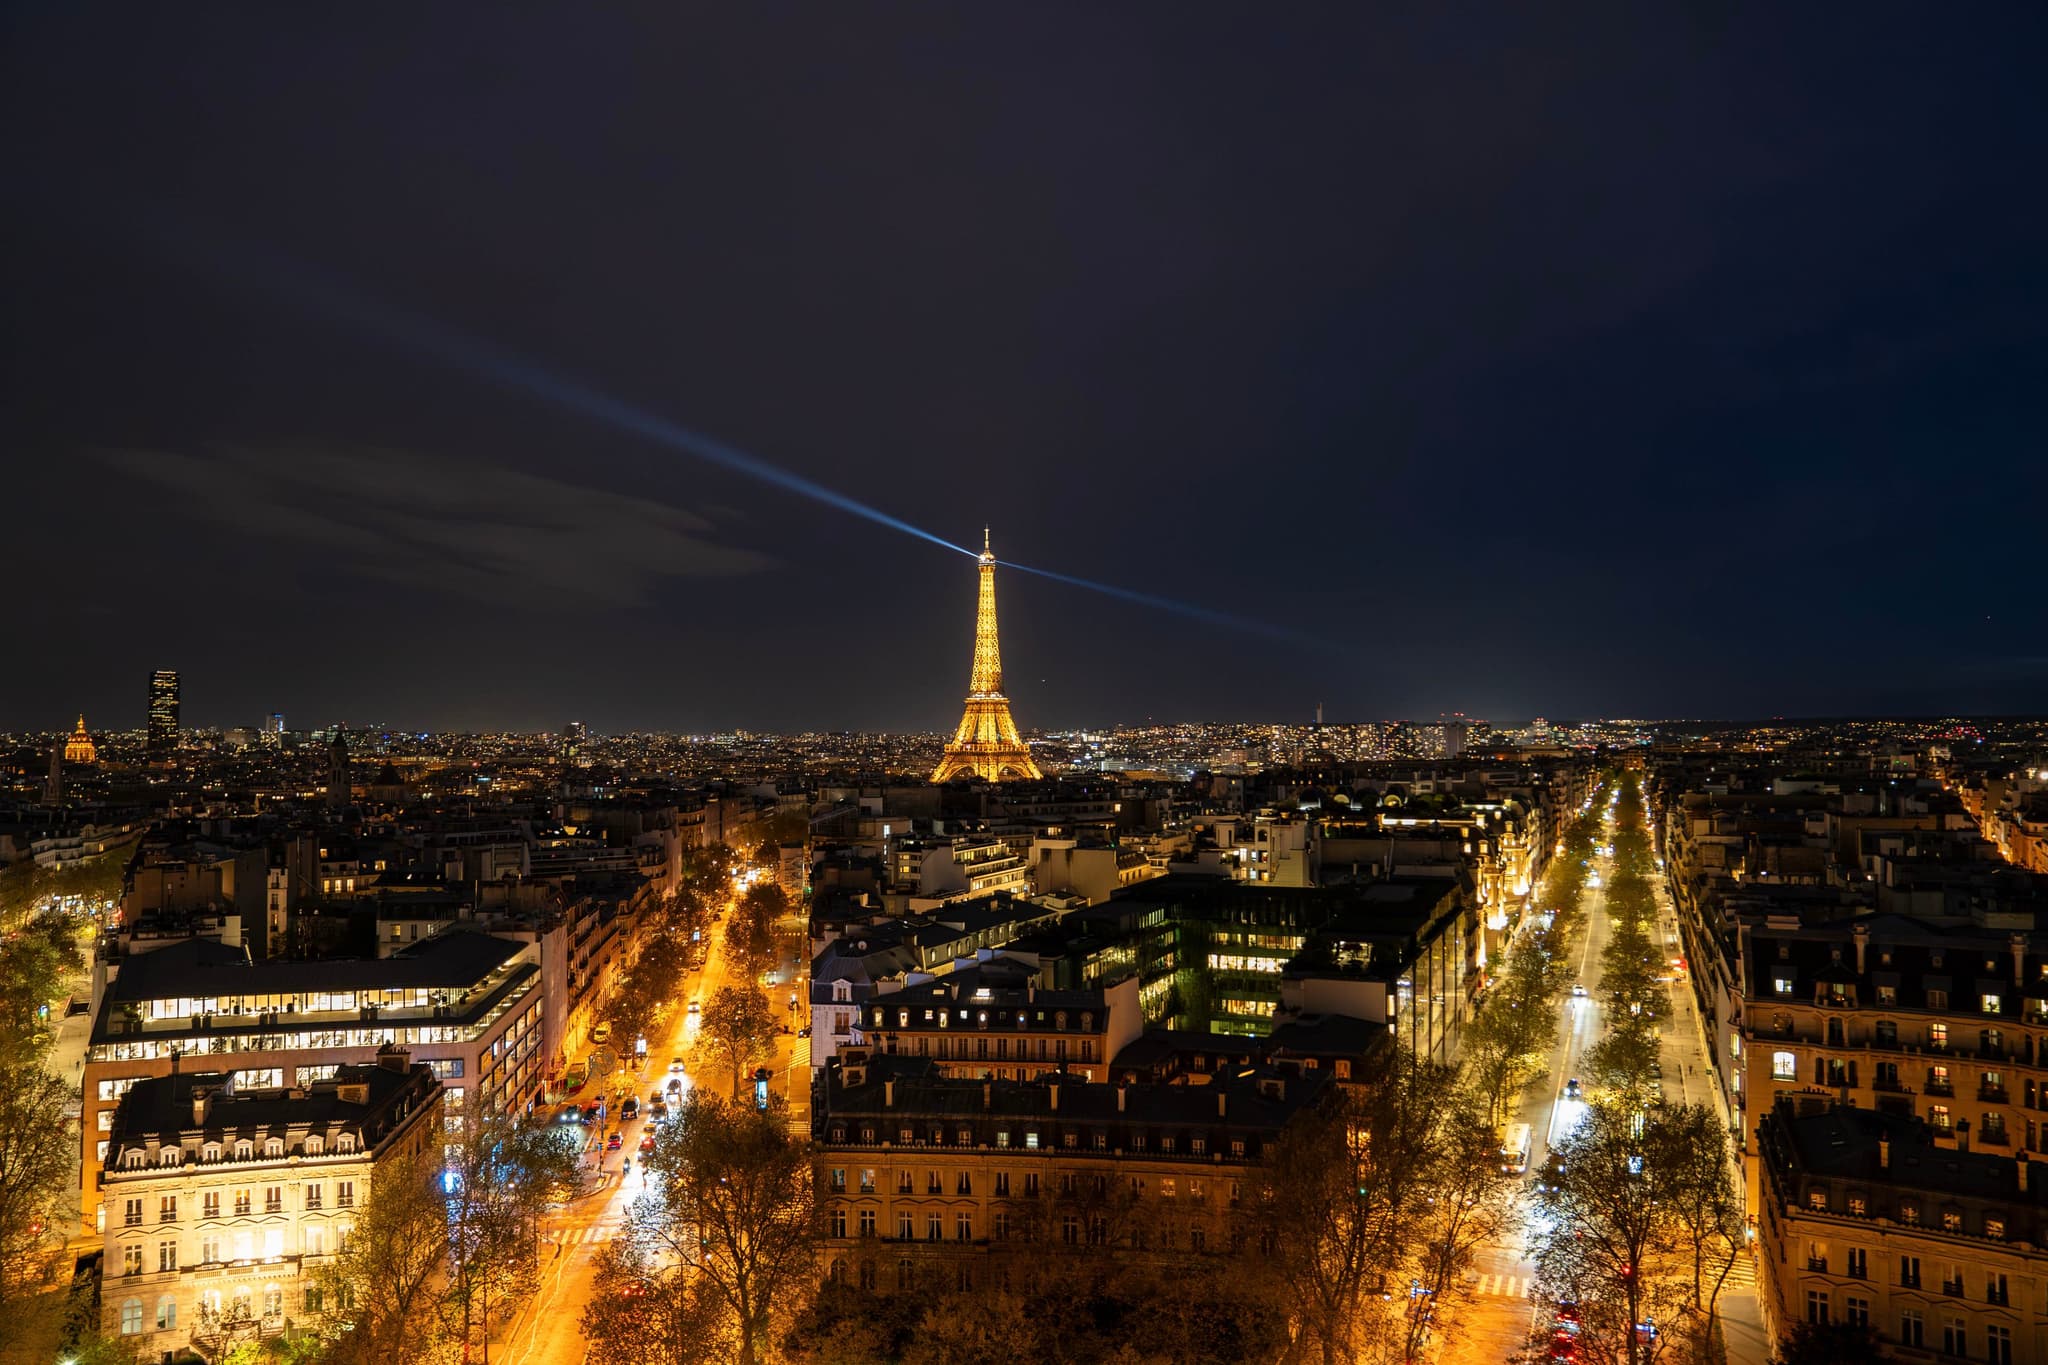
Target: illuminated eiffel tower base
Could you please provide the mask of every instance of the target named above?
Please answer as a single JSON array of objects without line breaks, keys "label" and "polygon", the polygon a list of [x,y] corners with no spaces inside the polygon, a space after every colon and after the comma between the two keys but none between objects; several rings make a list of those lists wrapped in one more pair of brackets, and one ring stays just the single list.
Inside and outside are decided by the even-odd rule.
[{"label": "illuminated eiffel tower base", "polygon": [[967,775],[998,782],[1043,777],[1018,731],[1003,691],[994,588],[995,561],[985,530],[984,550],[979,560],[979,592],[974,657],[964,713],[953,740],[946,746],[943,758],[933,774],[933,782],[945,782]]}]

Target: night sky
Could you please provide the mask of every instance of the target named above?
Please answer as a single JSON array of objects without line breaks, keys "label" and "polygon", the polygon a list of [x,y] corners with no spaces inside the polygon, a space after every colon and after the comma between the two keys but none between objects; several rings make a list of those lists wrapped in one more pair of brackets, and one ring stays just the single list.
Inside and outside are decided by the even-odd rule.
[{"label": "night sky", "polygon": [[726,470],[448,358],[455,333],[964,544],[990,522],[1002,556],[1271,624],[1284,640],[1008,572],[999,579],[1009,691],[1026,728],[1145,720],[1427,717],[1712,716],[2048,709],[2048,174],[2047,9],[2013,6],[1516,6],[1492,22],[1461,6],[857,5],[615,10],[450,6],[12,6],[0,31],[6,151],[0,423],[9,588],[0,729],[140,727],[151,668],[182,669],[187,723],[526,728],[950,728],[967,681],[975,573],[967,558]]}]

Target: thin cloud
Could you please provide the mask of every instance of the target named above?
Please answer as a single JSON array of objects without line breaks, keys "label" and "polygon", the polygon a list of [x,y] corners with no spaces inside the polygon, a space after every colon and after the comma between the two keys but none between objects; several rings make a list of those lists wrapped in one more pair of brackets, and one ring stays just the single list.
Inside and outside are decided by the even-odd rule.
[{"label": "thin cloud", "polygon": [[266,538],[332,569],[429,592],[503,605],[621,607],[643,605],[664,580],[728,577],[760,571],[771,562],[757,551],[719,543],[709,519],[669,503],[484,463],[376,449],[310,447],[271,452],[226,447],[200,453],[130,450],[103,452],[102,460],[132,480],[179,497],[194,512],[239,535]]}]

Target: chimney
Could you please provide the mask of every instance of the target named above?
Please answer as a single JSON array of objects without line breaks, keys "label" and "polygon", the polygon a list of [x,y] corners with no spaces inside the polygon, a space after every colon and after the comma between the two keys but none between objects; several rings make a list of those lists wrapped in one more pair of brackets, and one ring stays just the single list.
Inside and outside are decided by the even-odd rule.
[{"label": "chimney", "polygon": [[1217,1094],[1217,1108],[1218,1118],[1227,1117],[1227,1092],[1219,1088]]},{"label": "chimney", "polygon": [[241,918],[239,914],[231,914],[224,917],[221,938],[222,945],[231,948],[242,947]]},{"label": "chimney", "polygon": [[982,1086],[982,1094],[984,1110],[992,1110],[992,1083],[985,1080]]},{"label": "chimney", "polygon": [[885,1107],[893,1107],[894,1078],[887,1078],[884,1082],[884,1099]]},{"label": "chimney", "polygon": [[2017,1185],[2018,1191],[2022,1194],[2028,1193],[2028,1176],[2029,1158],[2026,1152],[2021,1151],[2016,1156]]},{"label": "chimney", "polygon": [[196,1089],[191,1092],[192,1116],[193,1127],[204,1128],[210,1109],[211,1091]]},{"label": "chimney", "polygon": [[1866,959],[1869,940],[1869,931],[1867,925],[1859,924],[1852,929],[1856,960],[1856,970],[1859,975],[1866,973]]},{"label": "chimney", "polygon": [[2024,934],[2014,933],[2009,938],[2013,967],[2013,983],[2016,989],[2024,987],[2024,969],[2027,947],[2027,940]]},{"label": "chimney", "polygon": [[382,1069],[404,1074],[408,1071],[410,1064],[410,1050],[391,1043],[385,1043],[379,1047],[375,1063]]},{"label": "chimney", "polygon": [[1888,1135],[1880,1135],[1878,1148],[1880,1165],[1880,1170],[1888,1170],[1890,1165],[1890,1141]]},{"label": "chimney", "polygon": [[1059,1085],[1056,1081],[1048,1085],[1051,1111],[1057,1112],[1059,1100]]},{"label": "chimney", "polygon": [[1117,1109],[1119,1113],[1125,1112],[1127,1087],[1120,1083],[1116,1088]]}]

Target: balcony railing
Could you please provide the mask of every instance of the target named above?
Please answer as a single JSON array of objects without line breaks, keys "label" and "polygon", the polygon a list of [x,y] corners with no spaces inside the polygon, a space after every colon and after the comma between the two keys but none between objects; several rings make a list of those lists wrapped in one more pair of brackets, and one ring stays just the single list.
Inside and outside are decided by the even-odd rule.
[{"label": "balcony railing", "polygon": [[2007,1087],[2000,1085],[1981,1084],[1978,1093],[1978,1099],[1986,1101],[2000,1103],[2009,1103]]},{"label": "balcony railing", "polygon": [[1806,1269],[1810,1272],[1826,1274],[1828,1269],[1828,1258],[1810,1256],[1806,1258]]},{"label": "balcony railing", "polygon": [[1914,1092],[1896,1077],[1876,1076],[1871,1081],[1871,1088],[1876,1091],[1904,1094],[1910,1094]]},{"label": "balcony railing", "polygon": [[1941,1096],[1952,1096],[1954,1092],[1952,1081],[1932,1079],[1930,1078],[1925,1085],[1925,1092],[1930,1095]]},{"label": "balcony railing", "polygon": [[1942,1292],[1946,1295],[1961,1298],[1964,1294],[1963,1282],[1959,1280],[1944,1280],[1941,1286]]}]

